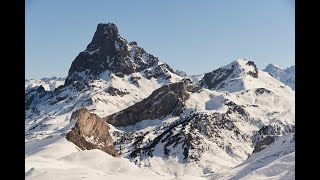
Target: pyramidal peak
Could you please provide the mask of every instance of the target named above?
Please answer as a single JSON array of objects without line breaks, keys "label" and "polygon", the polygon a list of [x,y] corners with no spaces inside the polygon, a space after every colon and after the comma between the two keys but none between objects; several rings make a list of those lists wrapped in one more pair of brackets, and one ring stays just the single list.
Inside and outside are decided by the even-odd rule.
[{"label": "pyramidal peak", "polygon": [[73,62],[69,70],[67,79],[66,80],[66,85],[70,84],[75,81],[86,79],[97,79],[101,73],[108,71],[120,76],[127,75],[145,70],[152,67],[157,66],[161,64],[160,60],[156,57],[146,52],[143,48],[139,47],[137,42],[128,42],[127,40],[120,36],[117,26],[113,23],[106,23],[108,24],[99,23],[97,28],[92,40],[84,51],[80,52]]},{"label": "pyramidal peak", "polygon": [[223,67],[221,67],[221,69],[225,69],[236,70],[239,72],[237,73],[245,73],[252,74],[249,72],[251,72],[257,75],[253,75],[252,77],[257,78],[258,76],[257,68],[255,63],[252,61],[246,59],[242,59],[240,58]]},{"label": "pyramidal peak", "polygon": [[206,73],[201,81],[199,81],[200,85],[212,90],[225,90],[233,92],[238,90],[245,89],[244,85],[245,87],[244,79],[248,77],[252,79],[257,79],[259,76],[259,71],[254,62],[244,59],[238,59],[227,65],[212,71],[213,72]]},{"label": "pyramidal peak", "polygon": [[114,40],[120,37],[117,26],[113,23],[109,23],[105,24],[103,23],[99,23],[91,43],[87,46],[87,50],[89,51],[93,51],[98,49],[105,45],[106,40]]}]

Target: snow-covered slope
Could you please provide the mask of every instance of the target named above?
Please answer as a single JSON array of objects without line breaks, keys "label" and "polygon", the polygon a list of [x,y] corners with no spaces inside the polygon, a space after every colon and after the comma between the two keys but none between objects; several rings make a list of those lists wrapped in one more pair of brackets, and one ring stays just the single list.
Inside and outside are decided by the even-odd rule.
[{"label": "snow-covered slope", "polygon": [[288,180],[295,179],[295,142],[293,134],[289,134],[284,136],[278,137],[275,142],[269,145],[263,150],[259,152],[252,155],[242,163],[233,169],[231,170],[219,172],[208,177],[215,179],[244,179],[242,180],[249,179],[286,179]]},{"label": "snow-covered slope", "polygon": [[99,180],[112,179],[116,180],[129,179],[138,180],[143,179],[147,180],[152,179],[169,179],[185,179],[189,180],[198,179],[200,180],[205,178],[190,176],[184,176],[177,178],[171,175],[164,176],[148,170],[140,168],[135,165],[127,159],[113,157],[99,150],[88,150],[80,151],[79,148],[65,139],[61,137],[40,148],[38,147],[36,152],[31,152],[27,153],[25,160],[26,163],[25,172],[26,179],[38,180],[51,179],[71,180],[86,179]]},{"label": "snow-covered slope", "polygon": [[64,84],[65,78],[62,78],[52,77],[50,78],[42,78],[38,80],[36,79],[26,79],[25,82],[25,91],[27,91],[32,88],[40,86],[43,86],[46,91],[52,91],[59,86]]},{"label": "snow-covered slope", "polygon": [[290,87],[294,90],[295,90],[295,66],[292,66],[285,69],[279,66],[273,64],[269,64],[263,71],[267,72],[272,76]]},{"label": "snow-covered slope", "polygon": [[[272,77],[267,73],[256,70],[256,77],[251,77],[250,72],[256,68],[246,67],[249,61],[242,60],[238,60],[226,66],[228,68],[234,66],[239,68],[231,68],[230,75],[221,79],[220,84],[225,84],[224,90],[214,91],[206,89],[191,90],[189,99],[185,102],[185,106],[182,114],[177,117],[170,115],[160,119],[141,119],[142,121],[130,126],[114,128],[113,135],[116,142],[116,146],[123,157],[128,158],[141,167],[147,167],[159,173],[176,174],[189,174],[201,176],[205,174],[217,172],[221,170],[230,169],[244,161],[254,151],[254,145],[253,136],[263,127],[277,123],[279,127],[295,124],[294,113],[294,91],[284,85]],[[238,83],[230,83],[233,79],[231,78],[236,78]],[[140,116],[132,112],[131,116]],[[252,61],[250,66],[254,66]],[[148,99],[149,102],[154,100]]]},{"label": "snow-covered slope", "polygon": [[[126,69],[119,69],[112,67],[113,61],[106,65],[107,70],[97,73],[96,69],[97,67],[85,62],[89,60],[76,58],[78,63],[82,65],[81,67],[72,67],[68,76],[65,84],[51,91],[47,91],[41,86],[32,88],[26,91],[25,102],[26,100],[25,138],[26,146],[31,148],[40,146],[45,141],[50,140],[54,137],[64,136],[71,128],[70,119],[72,112],[84,106],[91,111],[102,117],[132,105],[136,102],[141,100],[149,95],[156,89],[166,84],[178,81],[183,78],[174,73],[168,65],[161,62],[153,56],[147,53],[135,43],[128,43],[121,37],[117,36],[126,46],[130,56],[136,60],[133,73],[123,71]],[[106,45],[102,43],[99,52],[104,55],[111,57],[117,56],[117,60],[132,63],[131,60],[121,56],[123,54],[127,54],[126,50],[117,49],[116,54],[102,48]],[[88,54],[87,59],[91,55],[91,60],[102,61],[101,57],[95,57],[97,53],[88,53],[88,49],[92,48],[92,44],[83,53]],[[97,36],[94,36],[93,41],[99,46]],[[79,68],[85,68],[85,71],[78,72]],[[122,65],[117,65],[118,68],[122,68]],[[104,36],[110,36],[107,32]],[[108,23],[106,27],[111,26]],[[99,37],[103,40],[105,37]],[[98,28],[103,25],[99,25]]]},{"label": "snow-covered slope", "polygon": [[[229,177],[240,177],[243,171],[236,168],[245,167],[243,163],[247,162],[255,166],[253,158],[258,159],[268,155],[265,150],[265,135],[272,136],[276,135],[279,140],[294,128],[295,120],[295,106],[294,91],[267,73],[259,70],[253,62],[242,59],[236,60],[228,65],[203,75],[188,77],[182,77],[176,74],[169,66],[140,48],[136,42],[129,43],[119,35],[117,27],[111,23],[98,25],[97,30],[91,42],[86,49],[78,55],[72,64],[64,85],[60,86],[52,91],[45,91],[43,86],[31,88],[26,91],[26,110],[25,129],[26,179],[45,179],[54,177],[58,179],[78,179],[84,177],[91,179],[103,179],[107,178],[120,179],[131,177],[138,179],[188,179],[222,177],[221,173],[230,171]],[[79,151],[86,147],[79,148],[66,140],[65,136],[75,125],[75,121],[70,121],[72,113],[79,108],[85,108],[109,122],[109,131],[120,158],[114,158],[99,150]],[[130,123],[121,123],[120,128],[114,121],[120,117],[124,122],[129,119]],[[251,173],[245,170],[246,176]]]},{"label": "snow-covered slope", "polygon": [[223,91],[234,92],[248,89],[257,88],[264,88],[268,89],[273,88],[277,89],[282,88],[284,93],[291,93],[285,85],[285,84],[281,83],[277,80],[267,73],[258,69],[254,63],[254,62],[243,59],[239,59],[231,63],[226,66],[220,68],[209,73],[206,73],[200,83],[204,87],[213,90],[219,91]]}]

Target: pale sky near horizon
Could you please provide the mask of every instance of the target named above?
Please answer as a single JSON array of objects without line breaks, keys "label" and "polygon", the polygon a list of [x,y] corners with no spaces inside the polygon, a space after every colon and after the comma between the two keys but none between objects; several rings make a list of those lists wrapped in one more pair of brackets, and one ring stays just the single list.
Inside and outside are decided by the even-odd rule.
[{"label": "pale sky near horizon", "polygon": [[81,0],[26,0],[25,47],[26,79],[35,79],[54,76],[65,77],[73,61],[79,53],[85,49],[92,39],[98,23],[105,23],[112,22],[117,25],[120,35],[129,41],[135,41],[149,53],[155,56],[175,69],[183,70],[188,74],[198,74],[211,71],[225,65],[239,58],[244,58],[254,61],[261,70],[270,63],[285,67],[295,65],[295,12],[294,0],[267,0],[263,1],[251,0],[167,0],[159,1],[141,0],[137,1],[127,0],[97,0],[93,1]]}]

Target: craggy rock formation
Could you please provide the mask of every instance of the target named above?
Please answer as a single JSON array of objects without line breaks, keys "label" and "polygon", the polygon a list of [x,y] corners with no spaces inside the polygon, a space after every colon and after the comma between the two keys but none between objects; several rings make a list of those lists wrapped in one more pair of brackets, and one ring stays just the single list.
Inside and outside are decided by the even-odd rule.
[{"label": "craggy rock formation", "polygon": [[[245,73],[254,78],[258,78],[258,70],[256,66],[253,61],[248,61],[244,64],[240,64],[237,60],[229,66],[222,67],[211,72],[205,74],[202,80],[200,81],[199,82],[201,86],[206,87],[209,89],[214,89],[214,90],[223,88],[226,86],[224,82],[227,81],[231,81],[229,80],[235,79],[241,75],[239,74]],[[243,67],[245,66],[249,67],[252,66],[254,70],[244,70]]]},{"label": "craggy rock formation", "polygon": [[70,121],[76,121],[75,126],[71,130],[71,131],[66,134],[66,140],[70,141],[76,145],[83,150],[99,149],[113,156],[118,157],[118,153],[117,153],[113,144],[113,140],[109,133],[109,127],[106,122],[101,119],[100,117],[95,114],[91,113],[85,108],[81,108],[73,113]]},{"label": "craggy rock formation", "polygon": [[286,125],[281,122],[281,121],[277,121],[267,126],[263,126],[259,131],[255,132],[252,138],[253,143],[254,147],[253,153],[255,153],[259,152],[269,145],[273,143],[276,139],[276,138],[284,135],[289,134],[295,133],[295,125]]},{"label": "craggy rock formation", "polygon": [[86,50],[80,53],[79,54],[72,63],[70,70],[69,68],[68,76],[65,82],[66,86],[70,84],[74,81],[78,81],[84,79],[95,79],[101,73],[106,71],[110,71],[116,74],[117,76],[122,77],[125,75],[131,74],[135,72],[139,72],[148,68],[158,65],[159,61],[157,57],[147,53],[143,48],[139,47],[136,42],[131,42],[129,43],[123,38],[119,35],[118,29],[115,24],[111,23],[105,24],[101,23],[97,25],[97,29],[91,42],[87,47]]},{"label": "craggy rock formation", "polygon": [[148,97],[139,102],[134,105],[127,108],[104,118],[107,122],[115,126],[125,126],[132,125],[143,120],[150,119],[159,119],[171,114],[174,116],[179,116],[182,112],[185,102],[189,97],[188,89],[191,91],[193,86],[189,84],[185,81],[180,81],[182,82],[174,83],[169,85],[165,85],[160,88],[156,90]]},{"label": "craggy rock formation", "polygon": [[231,69],[224,69],[220,68],[218,69],[213,71],[209,73],[206,73],[203,78],[200,82],[200,85],[203,86],[207,86],[208,89],[216,89],[220,83],[221,83],[229,77],[233,72],[233,68]]},{"label": "craggy rock formation", "polygon": [[111,86],[112,87],[110,87],[105,91],[108,93],[113,96],[117,96],[118,95],[122,97],[127,94],[129,94],[129,92],[123,91],[120,90]]},{"label": "craggy rock formation", "polygon": [[31,111],[33,114],[34,115],[39,115],[40,111],[36,108],[37,104],[43,100],[47,99],[47,98],[53,93],[49,91],[45,91],[44,87],[42,85],[28,89],[25,93],[25,110],[27,110],[31,109]]},{"label": "craggy rock formation", "polygon": [[250,71],[246,74],[248,74],[254,78],[258,78],[258,69],[253,61],[248,61],[246,65],[253,66],[254,68],[254,70],[252,71]]},{"label": "craggy rock formation", "polygon": [[269,145],[273,143],[274,142],[276,138],[272,136],[266,136],[266,137],[259,141],[254,148],[253,153],[255,153],[259,152],[264,149]]},{"label": "craggy rock formation", "polygon": [[173,69],[167,64],[165,63],[163,64],[161,64],[157,66],[153,69],[150,70],[148,69],[143,72],[143,74],[147,79],[151,79],[152,77],[156,79],[161,78],[166,79],[170,79],[171,77],[168,72],[174,73]]},{"label": "craggy rock formation", "polygon": [[[222,114],[218,113],[210,114],[194,112],[183,117],[172,123],[165,123],[150,131],[144,132],[128,132],[124,131],[122,132],[114,131],[113,133],[114,137],[118,137],[116,143],[115,143],[119,150],[120,144],[122,147],[129,146],[123,149],[129,149],[128,151],[122,153],[129,153],[129,158],[137,164],[143,159],[155,156],[163,156],[166,158],[170,156],[176,156],[182,152],[183,156],[179,156],[179,161],[183,163],[190,162],[198,162],[202,157],[204,152],[208,150],[209,146],[204,138],[204,137],[210,140],[210,142],[215,143],[219,148],[224,149],[227,153],[232,154],[236,151],[236,146],[230,143],[226,143],[224,140],[226,136],[225,132],[227,131],[237,140],[244,143],[250,142],[250,135],[243,132],[233,123],[236,121],[241,121],[245,119],[232,119],[227,112]],[[163,151],[156,150],[156,146],[160,145],[163,148]],[[156,137],[153,139],[148,139],[151,137]]]}]

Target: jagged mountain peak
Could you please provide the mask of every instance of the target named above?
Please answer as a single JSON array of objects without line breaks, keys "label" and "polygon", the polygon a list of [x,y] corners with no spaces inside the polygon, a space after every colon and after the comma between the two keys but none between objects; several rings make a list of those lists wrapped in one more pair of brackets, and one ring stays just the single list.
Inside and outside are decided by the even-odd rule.
[{"label": "jagged mountain peak", "polygon": [[183,70],[176,69],[176,71],[174,73],[182,77],[187,77],[188,76],[186,72],[182,71]]},{"label": "jagged mountain peak", "polygon": [[[227,90],[232,92],[237,90],[244,89],[244,84],[242,79],[244,79],[248,77],[250,78],[257,79],[259,76],[259,71],[257,67],[253,61],[251,61],[244,59],[238,59],[225,66],[224,66],[212,71],[213,72],[206,73],[201,81],[199,81],[200,85],[208,88],[209,89],[219,90],[220,89]],[[232,87],[231,89],[227,87]]]},{"label": "jagged mountain peak", "polygon": [[148,68],[162,64],[158,58],[146,52],[143,48],[139,47],[137,42],[133,41],[129,43],[127,40],[120,36],[118,29],[116,25],[112,23],[105,24],[101,23],[97,25],[97,29],[92,40],[84,51],[79,54],[72,63],[71,67],[70,67],[66,81],[66,85],[70,84],[74,81],[86,79],[98,79],[99,74],[109,71],[115,74],[124,75],[128,75],[136,72],[140,72]]},{"label": "jagged mountain peak", "polygon": [[286,69],[284,70],[287,71],[295,71],[295,66],[291,66]]},{"label": "jagged mountain peak", "polygon": [[[288,93],[293,94],[292,90],[288,87],[285,87],[286,83],[275,76],[270,73],[269,74],[263,71],[259,70],[254,62],[244,59],[238,59],[225,66],[224,66],[205,74],[203,78],[199,82],[200,85],[211,90],[233,92],[254,89],[258,87],[267,89],[273,91],[275,91],[281,94]],[[292,75],[291,73],[286,73],[285,79],[287,79],[294,85],[294,71]],[[282,74],[283,70],[280,69]],[[289,76],[293,75],[293,77]]]},{"label": "jagged mountain peak", "polygon": [[[103,23],[99,23],[91,43],[87,46],[87,50],[92,50],[90,51],[96,50],[102,47],[107,45],[108,44],[103,44],[109,42],[105,40],[114,40],[119,39],[121,38],[119,34],[117,26],[113,23],[109,23],[105,24]],[[110,46],[109,48],[111,48]]]},{"label": "jagged mountain peak", "polygon": [[114,23],[110,22],[106,24],[104,23],[100,23],[98,24],[98,28],[102,28],[103,29],[105,34],[118,34],[118,29],[116,25]]},{"label": "jagged mountain peak", "polygon": [[[254,73],[258,73],[253,71],[257,71],[257,69],[256,64],[252,61],[244,59],[238,59],[225,66],[221,67],[221,69],[228,69],[236,71],[238,73],[246,73],[250,74],[250,72]],[[257,74],[256,76],[252,76],[255,78],[257,78]]]},{"label": "jagged mountain peak", "polygon": [[64,84],[65,78],[61,78],[61,77],[58,78],[54,76],[52,77],[46,77],[39,79],[26,79],[25,82],[25,92],[26,92],[32,88],[35,87],[42,86],[45,90],[46,91],[53,91],[59,86]]},{"label": "jagged mountain peak", "polygon": [[280,76],[283,72],[284,74],[284,68],[281,67],[277,65],[273,64],[268,64],[264,70],[262,71],[265,71],[269,73],[270,74],[275,77],[276,76]]},{"label": "jagged mountain peak", "polygon": [[268,64],[266,67],[266,69],[285,69],[280,66],[275,64]]}]

